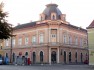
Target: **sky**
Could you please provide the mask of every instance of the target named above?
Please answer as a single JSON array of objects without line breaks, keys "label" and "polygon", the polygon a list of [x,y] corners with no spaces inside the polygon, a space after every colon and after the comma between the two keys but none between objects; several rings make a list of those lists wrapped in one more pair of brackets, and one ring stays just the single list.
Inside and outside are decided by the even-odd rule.
[{"label": "sky", "polygon": [[88,27],[91,22],[93,21],[94,17],[94,0],[0,0],[0,2],[3,1],[4,3],[4,11],[8,12],[9,13],[8,15],[8,19],[7,17],[8,22],[15,26],[19,24],[19,23],[22,24],[27,23],[33,21],[37,21],[41,18],[39,16],[43,11],[46,7],[45,5],[50,4],[48,3],[53,3],[58,4],[58,8],[61,10],[62,14],[66,14],[66,21],[70,22],[70,24],[80,27],[84,28]]}]

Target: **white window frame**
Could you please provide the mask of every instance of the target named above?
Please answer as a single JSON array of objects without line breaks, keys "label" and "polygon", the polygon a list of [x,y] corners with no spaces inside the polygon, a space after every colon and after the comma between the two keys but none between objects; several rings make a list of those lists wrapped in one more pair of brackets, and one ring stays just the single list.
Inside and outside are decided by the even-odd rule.
[{"label": "white window frame", "polygon": [[13,38],[12,41],[12,46],[14,47],[16,42],[15,38]]},{"label": "white window frame", "polygon": [[80,45],[82,48],[83,44],[83,40],[84,39],[80,38]]},{"label": "white window frame", "polygon": [[18,40],[18,45],[22,45],[22,39],[21,36]]},{"label": "white window frame", "polygon": [[72,39],[70,35],[69,38],[69,44],[72,44]]},{"label": "white window frame", "polygon": [[65,33],[63,36],[63,43],[66,44],[67,42],[67,37]]},{"label": "white window frame", "polygon": [[44,41],[44,34],[40,34],[39,37],[39,43],[43,43]]},{"label": "white window frame", "polygon": [[36,36],[35,34],[33,37],[32,35],[32,43],[36,43],[36,39],[37,41]]},{"label": "white window frame", "polygon": [[29,41],[29,38],[27,37],[25,37],[25,45],[28,45]]},{"label": "white window frame", "polygon": [[78,45],[78,37],[76,37],[75,40],[75,45]]},{"label": "white window frame", "polygon": [[5,42],[5,46],[8,47],[9,45],[9,39],[6,39]]}]

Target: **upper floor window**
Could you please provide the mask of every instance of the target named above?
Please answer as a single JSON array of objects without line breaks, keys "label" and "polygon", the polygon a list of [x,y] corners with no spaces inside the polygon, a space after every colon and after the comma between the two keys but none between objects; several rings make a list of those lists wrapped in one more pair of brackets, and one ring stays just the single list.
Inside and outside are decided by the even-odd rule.
[{"label": "upper floor window", "polygon": [[66,34],[64,34],[63,39],[63,43],[67,44],[65,43],[67,43],[67,38]]},{"label": "upper floor window", "polygon": [[87,45],[87,41],[88,40],[84,39],[84,45]]},{"label": "upper floor window", "polygon": [[32,43],[36,43],[36,36],[32,36]]},{"label": "upper floor window", "polygon": [[12,46],[15,46],[15,38],[13,38],[12,41]]},{"label": "upper floor window", "polygon": [[45,20],[45,15],[44,14],[40,14],[40,18],[42,20],[40,21]]},{"label": "upper floor window", "polygon": [[83,46],[83,39],[81,37],[80,42],[80,46]]},{"label": "upper floor window", "polygon": [[22,45],[22,38],[19,38],[18,41],[18,45]]},{"label": "upper floor window", "polygon": [[52,34],[52,36],[50,37],[55,38],[56,36],[56,34]]},{"label": "upper floor window", "polygon": [[56,13],[51,13],[51,19],[54,20],[56,19]]},{"label": "upper floor window", "polygon": [[5,46],[8,47],[9,45],[9,39],[6,39],[5,42]]},{"label": "upper floor window", "polygon": [[53,15],[52,17],[53,21],[55,19],[55,15]]},{"label": "upper floor window", "polygon": [[43,34],[40,34],[39,39],[39,43],[43,43],[44,39],[44,38]]},{"label": "upper floor window", "polygon": [[78,38],[76,36],[75,41],[75,45],[78,45]]},{"label": "upper floor window", "polygon": [[25,37],[25,45],[27,45],[29,41],[28,37]]},{"label": "upper floor window", "polygon": [[72,39],[69,35],[69,44],[72,44]]}]

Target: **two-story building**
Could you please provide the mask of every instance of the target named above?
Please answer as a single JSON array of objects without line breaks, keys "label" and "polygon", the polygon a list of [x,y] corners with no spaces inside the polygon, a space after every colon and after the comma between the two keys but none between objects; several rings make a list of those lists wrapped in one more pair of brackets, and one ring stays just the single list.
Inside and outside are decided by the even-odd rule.
[{"label": "two-story building", "polygon": [[[31,62],[34,63],[81,63],[88,59],[87,41],[87,31],[84,29],[83,28],[72,25],[68,22],[66,20],[66,14],[62,14],[62,12],[58,9],[58,5],[56,4],[47,4],[45,9],[40,15],[40,21],[30,22],[31,23],[19,24],[20,25],[16,26],[14,32],[13,30],[13,35],[15,35],[16,36],[11,38],[13,39],[9,39],[5,40],[4,44],[4,48],[6,51],[6,55],[10,57],[11,49],[12,49],[12,53],[13,59],[14,61],[15,56],[19,56],[17,55],[22,54],[22,56],[26,56],[26,57],[30,58]],[[12,45],[12,48],[11,47]]]},{"label": "two-story building", "polygon": [[88,40],[89,52],[89,65],[94,65],[94,19],[88,27],[87,26],[88,36]]}]

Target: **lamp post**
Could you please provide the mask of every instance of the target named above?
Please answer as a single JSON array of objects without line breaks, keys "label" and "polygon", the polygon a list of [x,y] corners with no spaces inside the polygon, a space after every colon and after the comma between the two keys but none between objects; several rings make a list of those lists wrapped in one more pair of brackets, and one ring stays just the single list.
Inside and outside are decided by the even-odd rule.
[{"label": "lamp post", "polygon": [[[11,32],[11,40],[10,52],[10,63],[12,63],[12,53],[13,45],[12,41],[13,39],[12,38],[16,36],[17,35],[13,35],[13,29]],[[11,27],[12,29],[12,24]]]},{"label": "lamp post", "polygon": [[11,42],[10,53],[10,63],[12,63],[12,35],[11,37]]}]

